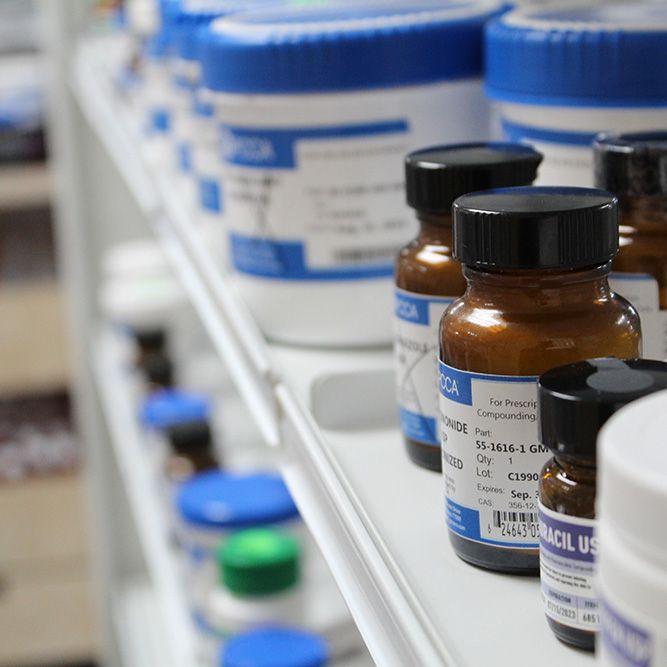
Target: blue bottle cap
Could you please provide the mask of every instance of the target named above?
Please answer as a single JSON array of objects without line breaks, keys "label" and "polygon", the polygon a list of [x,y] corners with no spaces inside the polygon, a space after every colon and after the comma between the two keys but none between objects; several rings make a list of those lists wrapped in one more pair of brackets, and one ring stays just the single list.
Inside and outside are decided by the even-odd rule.
[{"label": "blue bottle cap", "polygon": [[145,427],[162,430],[181,423],[209,420],[210,408],[209,400],[204,396],[173,389],[163,389],[152,393],[145,400],[140,410],[140,418]]},{"label": "blue bottle cap", "polygon": [[667,59],[667,4],[634,1],[573,7],[518,9],[489,24],[486,31],[486,92],[493,99],[524,104],[601,107],[644,107],[667,106],[667,68],[663,65]]},{"label": "blue bottle cap", "polygon": [[201,58],[204,85],[212,90],[233,93],[264,93],[269,94],[342,91],[415,85],[481,76],[482,67],[481,47],[483,27],[489,18],[499,13],[501,5],[495,0],[413,0],[387,0],[370,3],[359,0],[355,2],[335,3],[313,6],[290,6],[235,15],[214,21],[202,39]]},{"label": "blue bottle cap", "polygon": [[328,648],[324,640],[317,635],[303,631],[281,627],[264,627],[236,635],[229,639],[221,649],[219,663],[220,667],[324,667],[328,661]]},{"label": "blue bottle cap", "polygon": [[261,0],[209,0],[205,2],[183,2],[174,11],[171,18],[174,36],[174,54],[180,58],[193,61],[198,59],[199,32],[215,19],[229,14],[245,10]]},{"label": "blue bottle cap", "polygon": [[281,523],[298,517],[298,511],[283,480],[276,474],[268,473],[229,473],[215,470],[201,473],[186,481],[180,486],[176,501],[180,516],[187,523],[203,528],[226,530]]}]

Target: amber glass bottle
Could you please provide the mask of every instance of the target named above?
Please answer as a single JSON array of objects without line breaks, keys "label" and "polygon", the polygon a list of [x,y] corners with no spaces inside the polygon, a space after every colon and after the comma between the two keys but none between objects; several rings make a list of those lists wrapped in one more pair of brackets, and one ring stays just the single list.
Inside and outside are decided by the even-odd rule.
[{"label": "amber glass bottle", "polygon": [[441,322],[439,379],[441,436],[447,499],[447,520],[451,541],[458,556],[473,564],[493,570],[521,573],[539,572],[537,498],[539,474],[548,451],[538,440],[537,405],[537,376],[553,367],[596,356],[638,357],[641,346],[639,316],[629,303],[611,292],[607,279],[611,260],[618,250],[617,201],[611,194],[593,189],[540,187],[494,190],[462,196],[454,203],[454,256],[462,262],[468,284],[465,294],[448,308]]},{"label": "amber glass bottle", "polygon": [[409,456],[418,466],[437,471],[441,471],[441,457],[437,423],[437,370],[438,326],[442,313],[455,298],[463,294],[466,285],[459,262],[452,258],[452,227],[451,208],[455,199],[465,193],[488,188],[531,184],[535,178],[542,156],[526,145],[500,143],[475,143],[433,147],[413,152],[405,160],[407,202],[416,212],[420,227],[419,235],[401,250],[395,266],[395,348],[397,379],[397,397],[401,427]]},{"label": "amber glass bottle", "polygon": [[646,358],[664,359],[667,355],[667,131],[602,136],[595,143],[595,174],[597,185],[614,193],[620,201],[620,252],[613,262],[610,283],[613,290],[623,295],[637,308],[642,321],[643,353]]},{"label": "amber glass bottle", "polygon": [[540,377],[538,387],[541,442],[551,450],[553,456],[542,469],[539,486],[540,542],[540,571],[543,602],[548,622],[557,637],[567,644],[593,651],[599,623],[598,602],[594,586],[597,545],[595,511],[597,463],[596,448],[598,433],[606,421],[623,406],[644,396],[667,388],[667,364],[659,361],[603,358],[585,361],[555,368]]},{"label": "amber glass bottle", "polygon": [[209,424],[204,421],[196,421],[177,424],[169,428],[167,433],[171,449],[171,453],[166,462],[166,477],[171,482],[181,482],[197,473],[218,468],[219,462],[214,452],[212,436]]}]

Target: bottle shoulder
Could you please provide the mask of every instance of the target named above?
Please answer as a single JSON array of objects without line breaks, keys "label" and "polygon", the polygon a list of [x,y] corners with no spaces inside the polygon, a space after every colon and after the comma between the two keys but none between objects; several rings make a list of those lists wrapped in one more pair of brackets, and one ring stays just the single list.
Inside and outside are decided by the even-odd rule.
[{"label": "bottle shoulder", "polygon": [[583,518],[594,519],[595,515],[596,484],[595,475],[590,473],[590,469],[581,469],[581,474],[577,474],[577,468],[576,464],[568,471],[559,466],[553,457],[543,467],[539,481],[540,502],[547,508],[558,513]]}]

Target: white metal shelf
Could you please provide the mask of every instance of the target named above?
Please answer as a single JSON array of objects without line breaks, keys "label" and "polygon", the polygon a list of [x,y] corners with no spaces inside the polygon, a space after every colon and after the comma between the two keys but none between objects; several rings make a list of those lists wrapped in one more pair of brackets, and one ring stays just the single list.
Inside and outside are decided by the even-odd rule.
[{"label": "white metal shelf", "polygon": [[319,544],[376,663],[381,667],[436,667],[441,665],[467,667],[506,663],[522,667],[540,663],[548,667],[566,663],[574,667],[592,664],[591,657],[566,648],[551,635],[542,614],[538,582],[534,579],[501,576],[475,569],[458,560],[449,545],[444,526],[443,490],[440,476],[417,469],[407,461],[395,421],[391,351],[330,352],[274,346],[265,342],[230,283],[232,279],[215,265],[164,169],[141,153],[129,113],[115,96],[93,42],[85,45],[74,65],[73,90],[82,110],[130,187],[168,253],[220,355],[269,444],[279,445],[283,472],[303,516]]},{"label": "white metal shelf", "polygon": [[133,411],[128,381],[120,361],[122,357],[117,341],[106,331],[94,344],[92,350],[93,373],[119,471],[127,494],[136,532],[149,572],[152,594],[156,603],[152,621],[146,632],[150,635],[150,628],[156,627],[167,649],[163,651],[165,659],[157,663],[164,667],[197,667],[195,636],[188,609],[182,573],[171,545],[167,517],[159,495],[155,476],[149,466],[149,460],[145,450],[146,443],[139,426],[137,416]]}]

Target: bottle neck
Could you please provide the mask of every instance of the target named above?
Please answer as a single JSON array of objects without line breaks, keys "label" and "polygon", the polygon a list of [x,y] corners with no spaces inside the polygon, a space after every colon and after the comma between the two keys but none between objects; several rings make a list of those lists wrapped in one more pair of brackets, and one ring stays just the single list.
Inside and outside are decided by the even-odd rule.
[{"label": "bottle neck", "polygon": [[467,298],[482,300],[488,304],[495,301],[510,302],[514,309],[519,309],[524,305],[531,307],[561,307],[568,304],[587,303],[610,297],[611,293],[608,282],[611,262],[597,266],[566,271],[562,270],[483,270],[468,266],[464,266],[464,274],[468,283]]},{"label": "bottle neck", "polygon": [[574,456],[560,453],[554,455],[554,459],[559,467],[565,475],[567,477],[579,483],[585,483],[596,484],[597,460],[593,457]]},{"label": "bottle neck", "polygon": [[431,214],[418,212],[417,216],[420,226],[418,237],[420,240],[425,242],[432,241],[441,243],[445,242],[450,246],[452,241],[452,218],[451,214]]},{"label": "bottle neck", "polygon": [[634,196],[623,196],[619,198],[621,230],[622,234],[625,227],[648,229],[655,227],[663,231],[667,230],[667,196],[657,195],[659,196],[646,196],[642,197]]}]

